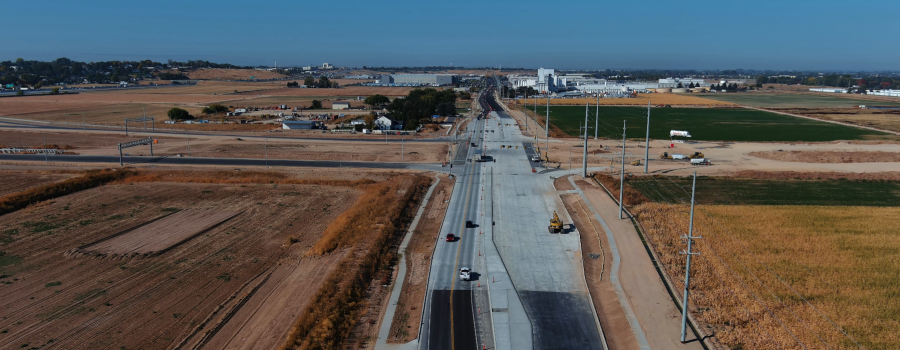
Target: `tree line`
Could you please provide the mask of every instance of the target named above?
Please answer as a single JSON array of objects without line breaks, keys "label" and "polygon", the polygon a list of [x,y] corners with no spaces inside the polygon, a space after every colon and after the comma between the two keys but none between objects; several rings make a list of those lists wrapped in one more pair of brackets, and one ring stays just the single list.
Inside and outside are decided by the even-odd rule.
[{"label": "tree line", "polygon": [[397,98],[390,102],[386,108],[390,113],[393,119],[403,121],[404,128],[407,130],[413,130],[424,124],[430,123],[432,115],[451,116],[456,115],[456,102],[458,97],[454,90],[444,90],[440,91],[432,88],[426,88],[424,89],[414,89],[404,98]]}]

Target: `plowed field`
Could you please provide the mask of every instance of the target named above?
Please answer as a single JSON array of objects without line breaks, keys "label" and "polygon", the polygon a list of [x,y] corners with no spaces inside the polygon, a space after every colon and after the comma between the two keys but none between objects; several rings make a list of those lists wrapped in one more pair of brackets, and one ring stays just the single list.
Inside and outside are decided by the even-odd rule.
[{"label": "plowed field", "polygon": [[[359,189],[316,185],[256,184],[225,185],[152,182],[103,186],[69,195],[0,217],[0,230],[9,238],[0,242],[0,300],[0,343],[2,348],[118,349],[225,348],[278,348],[295,318],[307,307],[310,294],[315,292],[346,252],[341,250],[315,258],[300,258],[318,240],[325,227],[360,197]],[[241,214],[157,255],[140,258],[64,257],[65,251],[109,237],[178,209],[184,212],[229,212]]]}]

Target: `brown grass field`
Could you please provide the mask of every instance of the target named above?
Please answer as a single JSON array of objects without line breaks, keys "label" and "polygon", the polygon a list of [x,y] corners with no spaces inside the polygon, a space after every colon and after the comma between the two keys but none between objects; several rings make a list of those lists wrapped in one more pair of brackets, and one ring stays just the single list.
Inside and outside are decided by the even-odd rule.
[{"label": "brown grass field", "polygon": [[[624,105],[647,106],[648,102],[654,105],[665,104],[674,105],[707,106],[736,106],[736,104],[727,102],[719,101],[703,98],[701,94],[683,94],[660,93],[656,94],[639,94],[634,98],[601,98],[599,103],[602,105]],[[593,106],[597,104],[597,98],[560,98],[554,99],[550,98],[550,105],[584,105],[586,102]],[[535,104],[535,99],[529,98],[527,102],[523,99],[518,100],[518,106],[531,105]],[[547,100],[538,98],[536,104],[546,106]],[[511,100],[510,107],[517,107],[515,100]]]},{"label": "brown grass field", "polygon": [[[334,89],[302,88],[283,88],[270,90],[259,92],[260,95],[269,96],[305,96],[309,97],[316,96],[322,97],[333,96],[367,96],[375,94],[381,94],[387,96],[406,96],[414,87],[379,87],[357,86],[351,86]],[[247,93],[243,95],[255,95],[258,93]]]},{"label": "brown grass field", "polygon": [[[91,92],[102,94],[108,93],[123,94],[167,94],[200,95],[211,95],[215,94],[222,95],[234,94],[236,92],[243,92],[274,89],[275,85],[263,84],[243,83],[239,85],[224,85],[208,84],[206,80],[195,85],[179,86],[168,86],[149,89],[127,89]],[[220,97],[226,99],[230,97]]]},{"label": "brown grass field", "polygon": [[[701,205],[695,214],[694,235],[703,237],[694,246],[700,254],[692,260],[691,311],[719,341],[733,348],[754,349],[782,348],[787,349],[895,349],[900,347],[900,304],[896,303],[896,286],[900,284],[900,241],[896,229],[900,223],[900,208],[894,207],[745,206]],[[649,242],[659,255],[659,263],[673,279],[675,290],[682,291],[685,257],[678,252],[685,248],[681,236],[688,230],[687,206],[645,203],[636,207],[635,211]]]},{"label": "brown grass field", "polygon": [[[40,347],[51,344],[65,349],[124,348],[173,348],[181,344],[203,348],[274,348],[283,343],[292,322],[310,302],[310,298],[346,253],[339,250],[318,258],[303,258],[309,248],[317,242],[326,226],[352,205],[362,192],[350,181],[334,186],[300,181],[284,175],[249,174],[232,180],[247,182],[229,183],[128,182],[98,187],[59,197],[1,217],[0,263],[0,315],[5,321],[0,334],[0,342],[16,348]],[[242,214],[161,254],[140,259],[106,259],[82,257],[62,257],[65,251],[121,232],[179,209],[235,211]],[[242,324],[240,335],[259,340],[241,345],[238,340],[216,338],[219,330]],[[226,182],[228,177],[207,177],[200,173],[182,174],[192,181]],[[267,313],[253,312],[265,301],[279,307]],[[152,181],[153,176],[142,175],[134,180]],[[156,180],[174,176],[168,173],[161,173]],[[291,237],[293,245],[283,245]]]},{"label": "brown grass field", "polygon": [[835,121],[852,125],[866,126],[871,127],[894,131],[900,131],[900,110],[884,110],[870,109],[848,108],[770,108],[776,111],[800,115],[808,116],[820,119]]},{"label": "brown grass field", "polygon": [[0,197],[10,194],[27,190],[32,188],[49,184],[64,180],[76,176],[73,174],[69,174],[57,172],[31,172],[9,171],[2,171],[0,174]]},{"label": "brown grass field", "polygon": [[[227,69],[217,68],[213,69],[197,69],[183,73],[191,79],[210,80],[246,80],[253,76],[257,79],[275,79],[288,77],[285,75],[264,70],[242,69]],[[180,73],[177,71],[168,71],[171,73]]]},{"label": "brown grass field", "polygon": [[790,162],[817,163],[855,163],[878,162],[900,162],[900,153],[893,152],[873,151],[765,151],[763,152],[752,152],[748,154],[752,156],[774,160]]}]

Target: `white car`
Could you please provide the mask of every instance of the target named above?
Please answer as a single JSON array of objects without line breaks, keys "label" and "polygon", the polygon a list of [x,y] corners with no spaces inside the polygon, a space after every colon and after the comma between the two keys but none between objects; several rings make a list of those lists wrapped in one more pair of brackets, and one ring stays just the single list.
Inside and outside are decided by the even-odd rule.
[{"label": "white car", "polygon": [[470,274],[471,270],[467,267],[463,267],[461,268],[460,269],[459,276],[462,281],[470,281],[471,277]]},{"label": "white car", "polygon": [[538,155],[533,155],[531,159],[532,162],[537,162],[541,161],[540,156]]}]

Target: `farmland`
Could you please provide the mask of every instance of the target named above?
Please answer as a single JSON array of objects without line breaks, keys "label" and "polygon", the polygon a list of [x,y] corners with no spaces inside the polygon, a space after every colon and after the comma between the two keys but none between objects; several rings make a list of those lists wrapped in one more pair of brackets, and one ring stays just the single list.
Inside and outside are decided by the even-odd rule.
[{"label": "farmland", "polygon": [[[700,205],[694,220],[694,236],[702,236],[693,247],[699,253],[691,263],[691,312],[703,325],[707,334],[714,333],[718,341],[733,348],[756,349],[770,348],[847,349],[894,349],[900,346],[900,337],[896,331],[900,323],[900,304],[896,304],[896,286],[900,281],[900,244],[895,229],[900,223],[900,208],[857,206]],[[634,209],[649,244],[659,255],[659,263],[672,278],[674,291],[683,290],[684,256],[678,253],[685,247],[681,238],[688,230],[687,205],[645,203]]]},{"label": "farmland", "polygon": [[[388,185],[378,185],[371,181],[305,179],[282,173],[165,171],[132,174],[114,184],[83,190],[4,215],[0,225],[0,273],[3,326],[0,341],[25,348],[52,345],[68,348],[174,348],[276,348],[283,344],[293,324],[325,282],[343,285],[348,267],[339,276],[332,273],[352,251],[362,257],[372,245],[358,240],[377,227],[361,226],[353,239],[336,233],[347,230],[345,213],[352,205],[358,219],[374,211],[367,205],[375,199],[381,210],[373,222],[403,224],[390,214],[407,207],[396,198],[416,198],[418,191],[408,191],[411,178],[398,179],[392,175]],[[378,252],[386,252],[392,241],[386,238]],[[365,177],[387,180],[384,175],[372,174]],[[335,178],[360,176],[345,172]],[[333,177],[330,171],[311,175]],[[364,192],[365,202],[357,203]]]},{"label": "farmland", "polygon": [[[709,99],[704,98],[712,94],[682,94],[661,93],[657,94],[639,94],[633,98],[601,98],[598,102],[602,105],[616,105],[647,106],[649,102],[653,105],[677,105],[700,106],[735,106],[734,102]],[[554,98],[549,100],[551,105],[577,105],[584,106],[587,102],[593,106],[598,103],[597,98]],[[530,105],[534,105],[535,101],[538,105],[546,105],[547,100],[539,98],[530,98],[526,100],[522,98],[517,102],[519,106]],[[515,99],[510,103],[511,107],[516,105]]]},{"label": "farmland", "polygon": [[742,105],[764,108],[856,108],[860,105],[900,106],[900,99],[894,102],[886,101],[875,101],[867,99],[844,97],[849,95],[843,94],[822,95],[816,94],[780,93],[709,93],[702,96],[707,99]]},{"label": "farmland", "polygon": [[75,175],[66,174],[58,172],[53,173],[33,172],[4,171],[0,173],[0,197],[17,192],[25,191],[30,188],[41,186],[70,178]]},{"label": "farmland", "polygon": [[[811,142],[820,141],[877,139],[895,139],[896,137],[884,133],[755,110],[746,109],[692,108],[653,108],[651,114],[651,122],[650,137],[654,139],[668,139],[670,130],[688,130],[692,136],[692,140],[705,141],[772,141],[776,142],[803,141]],[[621,137],[622,120],[628,120],[629,136],[644,138],[647,109],[638,107],[600,107],[600,135],[614,139]],[[574,136],[579,133],[579,123],[583,123],[585,115],[585,107],[573,106],[550,107],[551,124],[559,129],[567,135]],[[537,115],[544,115],[546,107],[538,105]],[[589,110],[589,116],[593,117],[595,109]]]},{"label": "farmland", "polygon": [[[761,205],[806,205],[829,206],[900,206],[900,182],[896,181],[804,180],[755,179],[722,177],[700,177],[697,182],[696,196],[699,203],[708,204]],[[646,197],[655,202],[664,203],[680,203],[689,202],[692,178],[688,177],[657,176],[653,177],[637,177],[627,180],[627,184],[638,190]]]}]

